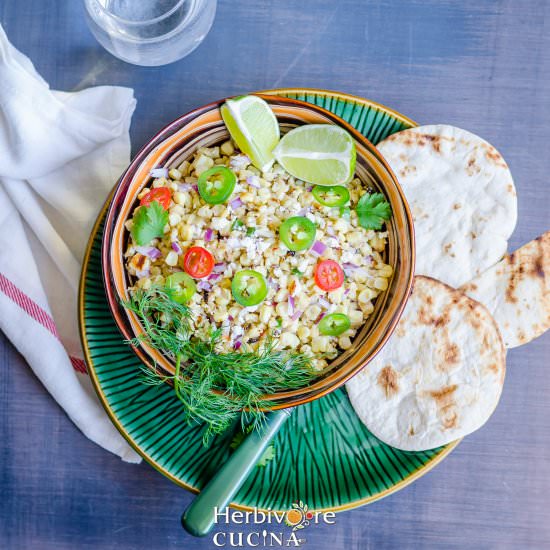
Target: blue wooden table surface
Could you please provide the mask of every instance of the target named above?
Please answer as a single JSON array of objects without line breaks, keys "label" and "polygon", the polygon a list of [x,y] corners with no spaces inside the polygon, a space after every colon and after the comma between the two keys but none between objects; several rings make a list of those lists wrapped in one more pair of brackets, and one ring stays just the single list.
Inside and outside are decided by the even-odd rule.
[{"label": "blue wooden table surface", "polygon": [[[511,242],[512,249],[550,228],[550,1],[382,0],[220,1],[214,26],[204,43],[186,59],[163,68],[140,68],[120,62],[101,49],[86,28],[80,0],[3,0],[0,5],[0,20],[13,43],[33,60],[39,72],[57,89],[71,90],[99,84],[118,84],[134,87],[138,103],[131,130],[134,150],[140,147],[153,132],[184,112],[218,98],[259,89],[287,86],[303,86],[342,90],[387,104],[421,123],[452,123],[482,135],[498,148],[509,163],[516,180],[519,197],[519,222]],[[550,334],[509,353],[507,378],[501,403],[488,425],[465,440],[440,466],[412,485],[380,502],[338,515],[335,525],[309,527],[307,547],[314,549],[419,548],[550,548]],[[212,539],[196,540],[181,531],[178,516],[192,498],[147,465],[126,465],[82,436],[40,385],[24,361],[2,335],[0,347],[0,548],[13,550],[212,548]]]}]

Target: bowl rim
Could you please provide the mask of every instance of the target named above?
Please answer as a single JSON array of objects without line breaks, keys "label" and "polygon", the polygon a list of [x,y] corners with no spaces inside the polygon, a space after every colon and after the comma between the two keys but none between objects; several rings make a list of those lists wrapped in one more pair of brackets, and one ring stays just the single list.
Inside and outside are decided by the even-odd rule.
[{"label": "bowl rim", "polygon": [[[389,319],[386,311],[376,321],[371,329],[384,322],[387,326],[384,334],[368,352],[368,356],[354,367],[346,370],[344,363],[337,368],[303,388],[266,395],[265,399],[270,402],[269,411],[302,404],[317,399],[338,388],[360,371],[379,353],[393,332],[402,314],[411,292],[414,278],[415,252],[415,244],[413,220],[410,208],[397,178],[384,158],[370,141],[351,125],[333,113],[318,106],[297,99],[254,92],[250,95],[257,95],[271,104],[280,104],[302,108],[322,115],[333,123],[342,127],[350,133],[352,137],[370,152],[382,166],[393,183],[399,201],[404,213],[404,220],[408,227],[407,235],[410,245],[406,272],[402,276],[405,280],[399,296],[393,296],[388,304],[397,302]],[[143,162],[156,148],[180,129],[201,115],[217,109],[227,100],[237,96],[233,96],[217,100],[196,108],[175,119],[160,130],[140,148],[117,182],[110,198],[105,220],[101,251],[102,275],[105,287],[108,304],[117,326],[127,340],[131,340],[135,335],[129,326],[128,313],[119,301],[119,295],[112,277],[110,262],[113,242],[113,230],[117,221],[118,206],[124,203],[133,177]],[[142,362],[150,368],[156,369],[148,353],[140,346],[130,344],[134,352]],[[360,344],[355,352],[361,351],[365,344]],[[202,128],[197,132],[198,136],[206,128]],[[177,151],[171,151],[170,156],[174,155]]]}]

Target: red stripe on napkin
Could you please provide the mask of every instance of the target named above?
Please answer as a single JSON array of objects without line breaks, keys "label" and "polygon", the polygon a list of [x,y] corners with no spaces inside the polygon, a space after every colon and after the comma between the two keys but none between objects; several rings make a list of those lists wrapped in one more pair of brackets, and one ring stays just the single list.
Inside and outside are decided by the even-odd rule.
[{"label": "red stripe on napkin", "polygon": [[87,369],[85,361],[79,358],[73,357],[75,356],[70,356],[70,359],[73,367],[76,371],[81,373],[83,374],[87,374]]},{"label": "red stripe on napkin", "polygon": [[[46,329],[59,340],[61,340],[53,318],[47,312],[6,277],[0,272],[0,291],[9,298],[32,318]],[[85,362],[81,359],[71,356],[70,358],[73,368],[79,373],[87,374],[87,370]]]}]

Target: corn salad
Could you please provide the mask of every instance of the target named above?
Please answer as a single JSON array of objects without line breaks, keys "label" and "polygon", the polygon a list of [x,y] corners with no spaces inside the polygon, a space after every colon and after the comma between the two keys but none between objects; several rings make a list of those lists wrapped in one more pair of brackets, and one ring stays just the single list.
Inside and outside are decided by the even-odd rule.
[{"label": "corn salad", "polygon": [[[315,367],[321,370],[342,351],[352,347],[354,336],[374,309],[373,302],[379,294],[387,289],[393,268],[382,260],[382,255],[387,243],[387,232],[366,230],[359,225],[354,207],[366,188],[357,177],[347,185],[350,195],[350,209],[325,207],[315,200],[310,185],[294,178],[276,164],[263,173],[254,167],[246,155],[240,153],[230,140],[219,146],[199,149],[191,159],[155,178],[139,193],[140,200],[153,189],[166,187],[170,192],[171,198],[163,237],[151,240],[148,247],[138,246],[130,235],[125,255],[127,269],[133,284],[130,291],[164,285],[167,277],[182,270],[184,253],[191,247],[202,247],[208,250],[216,262],[212,275],[197,281],[197,291],[187,303],[192,313],[195,335],[206,340],[213,329],[221,328],[220,352],[238,349],[259,349],[271,335],[279,348],[300,352],[310,356]],[[199,175],[215,166],[227,166],[236,175],[237,183],[230,198],[225,204],[207,204],[196,190]],[[237,271],[252,269],[262,274],[268,285],[268,293],[262,303],[251,307],[241,306],[232,296],[232,280]],[[280,239],[279,228],[284,221],[293,216],[305,216],[316,225],[315,241],[322,244],[307,250],[292,252]],[[326,292],[316,284],[315,270],[320,260],[335,260],[343,269],[346,278],[339,288]],[[319,322],[330,313],[345,313],[351,324],[345,332],[334,337],[319,332]],[[133,219],[126,221],[126,228],[131,231]]]}]

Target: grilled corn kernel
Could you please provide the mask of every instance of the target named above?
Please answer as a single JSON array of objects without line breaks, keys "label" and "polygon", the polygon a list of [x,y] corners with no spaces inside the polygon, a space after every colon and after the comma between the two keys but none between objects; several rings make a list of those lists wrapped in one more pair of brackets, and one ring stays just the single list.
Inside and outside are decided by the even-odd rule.
[{"label": "grilled corn kernel", "polygon": [[312,339],[311,348],[314,353],[319,353],[326,352],[328,348],[328,338],[325,336],[318,336]]},{"label": "grilled corn kernel", "polygon": [[359,303],[367,303],[371,301],[372,299],[376,297],[376,292],[369,288],[366,288],[360,292],[357,298]]},{"label": "grilled corn kernel", "polygon": [[200,176],[201,173],[211,168],[214,164],[213,159],[205,155],[200,155],[196,160],[194,164],[194,169],[197,176]]},{"label": "grilled corn kernel", "polygon": [[339,345],[341,349],[346,350],[352,347],[352,342],[348,336],[341,336],[338,340],[338,345]]},{"label": "grilled corn kernel", "polygon": [[229,156],[233,154],[234,153],[234,149],[233,145],[231,141],[225,141],[221,146],[221,152],[225,155]]},{"label": "grilled corn kernel", "polygon": [[280,337],[279,343],[281,348],[295,348],[300,345],[300,341],[298,337],[294,334],[290,332],[283,332]]},{"label": "grilled corn kernel", "polygon": [[165,259],[165,263],[170,266],[176,266],[179,258],[175,251],[171,251],[166,255]]},{"label": "grilled corn kernel", "polygon": [[374,279],[374,288],[375,288],[382,291],[386,290],[388,287],[388,278],[378,277]]}]

